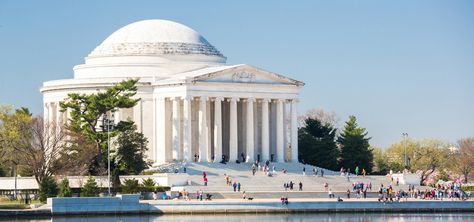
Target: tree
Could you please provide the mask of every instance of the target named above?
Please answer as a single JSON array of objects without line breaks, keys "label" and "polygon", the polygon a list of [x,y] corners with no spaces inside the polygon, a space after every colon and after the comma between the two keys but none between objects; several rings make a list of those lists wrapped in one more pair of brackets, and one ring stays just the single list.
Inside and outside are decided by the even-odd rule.
[{"label": "tree", "polygon": [[44,178],[53,175],[54,171],[53,166],[59,155],[60,150],[63,150],[64,140],[64,133],[61,126],[53,122],[45,124],[41,116],[33,117],[27,108],[20,108],[13,113],[4,109],[0,115],[0,119],[2,123],[0,127],[0,141],[2,149],[2,159],[13,162],[15,166],[19,165],[22,171],[33,175],[39,185]]},{"label": "tree", "polygon": [[420,175],[420,184],[422,185],[426,184],[428,178],[437,170],[443,170],[448,166],[451,161],[451,153],[447,147],[447,145],[441,141],[436,139],[427,139],[419,142],[417,146],[413,149],[413,157],[410,163],[411,170],[418,170]]},{"label": "tree", "polygon": [[351,115],[348,120],[345,124],[343,131],[339,136],[337,140],[340,146],[341,150],[341,165],[345,168],[355,169],[357,165],[360,169],[364,169],[368,172],[372,172],[373,162],[373,156],[372,151],[369,144],[370,137],[367,137],[367,133],[365,128],[360,128],[356,122],[356,117]]},{"label": "tree", "polygon": [[[104,168],[107,158],[103,158],[107,152],[107,140],[108,136],[105,130],[98,128],[99,121],[105,114],[114,112],[121,108],[131,108],[140,100],[131,98],[136,95],[138,79],[127,79],[111,87],[93,94],[87,94],[69,93],[66,101],[60,103],[61,113],[70,110],[71,122],[71,130],[82,133],[91,141],[95,142],[96,148],[96,157],[94,162],[95,168],[90,170],[97,174],[100,170],[96,168]],[[121,130],[117,128],[112,131],[112,137]]]},{"label": "tree", "polygon": [[82,133],[73,131],[67,131],[66,136],[65,149],[61,150],[59,157],[55,162],[54,169],[57,175],[69,176],[72,175],[88,175],[90,170],[91,164],[96,157],[96,147],[94,142],[88,140]]},{"label": "tree", "polygon": [[57,190],[58,190],[56,181],[55,181],[53,177],[49,176],[48,176],[44,178],[43,179],[39,185],[39,200],[43,203],[45,203],[48,197],[55,197],[57,194]]},{"label": "tree", "polygon": [[329,125],[333,127],[336,127],[340,119],[334,111],[330,112],[325,111],[322,109],[311,109],[307,111],[302,115],[298,117],[298,124],[301,128],[305,125],[305,121],[308,119],[315,119],[319,120],[322,124],[323,125]]},{"label": "tree", "polygon": [[147,147],[148,141],[143,134],[136,131],[136,127],[133,126],[120,133],[116,141],[117,153],[115,160],[120,174],[131,175],[137,175],[145,169],[150,165],[145,161],[146,157],[145,153],[148,149]]},{"label": "tree", "polygon": [[467,183],[469,175],[473,172],[474,168],[474,137],[467,137],[469,138],[464,138],[458,141],[459,147],[459,153],[458,160],[454,162],[456,162],[457,168],[459,172],[463,174],[464,178],[464,183]]},{"label": "tree", "polygon": [[332,127],[329,123],[322,123],[319,119],[311,118],[307,118],[304,123],[304,126],[299,129],[298,137],[299,151],[299,158],[300,160],[310,164],[333,170],[337,170],[338,165],[338,161],[339,151],[336,145],[335,140],[336,129]]},{"label": "tree", "polygon": [[99,191],[99,189],[95,180],[92,176],[89,176],[88,180],[86,182],[81,191],[81,195],[84,197],[94,197],[98,195]]},{"label": "tree", "polygon": [[125,194],[130,194],[137,193],[139,190],[139,184],[138,180],[134,179],[125,179],[122,185],[121,186],[121,192]]},{"label": "tree", "polygon": [[157,184],[155,182],[152,178],[146,178],[148,179],[144,179],[142,182],[142,186],[145,187],[153,187]]},{"label": "tree", "polygon": [[69,185],[69,180],[66,178],[64,178],[61,182],[59,186],[58,198],[59,197],[71,197],[72,195],[72,191]]}]

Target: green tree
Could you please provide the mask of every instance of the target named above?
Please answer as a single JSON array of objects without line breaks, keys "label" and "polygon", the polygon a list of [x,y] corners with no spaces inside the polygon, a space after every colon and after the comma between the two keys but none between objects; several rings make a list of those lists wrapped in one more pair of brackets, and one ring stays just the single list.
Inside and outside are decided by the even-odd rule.
[{"label": "green tree", "polygon": [[152,178],[148,178],[142,181],[142,186],[145,187],[153,187],[157,184],[155,182]]},{"label": "green tree", "polygon": [[[107,159],[107,132],[103,129],[98,129],[97,126],[102,124],[99,121],[105,114],[112,113],[121,108],[131,108],[140,100],[132,98],[136,95],[137,88],[136,84],[139,79],[128,79],[130,80],[125,80],[111,87],[93,94],[87,94],[69,93],[66,101],[60,103],[62,113],[69,109],[70,110],[71,122],[70,128],[74,131],[83,133],[89,140],[95,142],[97,151],[97,155],[90,168],[91,173],[96,174],[106,165]],[[122,129],[119,127],[113,129],[111,135],[114,136]]]},{"label": "green tree", "polygon": [[121,192],[125,194],[131,194],[139,192],[139,184],[138,180],[134,179],[125,179],[122,185],[121,186]]},{"label": "green tree", "polygon": [[95,180],[92,176],[89,176],[88,180],[86,182],[81,191],[81,196],[86,197],[95,197],[98,195],[99,191],[99,189]]},{"label": "green tree", "polygon": [[304,122],[304,126],[299,129],[298,137],[299,153],[299,159],[304,162],[310,164],[333,170],[337,170],[338,165],[338,161],[339,151],[335,142],[336,129],[328,123],[323,124],[321,121],[315,118],[308,117]]},{"label": "green tree", "polygon": [[117,154],[115,160],[117,166],[120,174],[131,175],[137,175],[141,173],[144,169],[148,168],[149,164],[145,161],[146,157],[145,153],[148,149],[147,147],[148,141],[143,134],[136,131],[136,127],[132,126],[119,134],[116,142],[117,150]]},{"label": "green tree", "polygon": [[57,193],[58,189],[57,184],[53,177],[49,176],[44,178],[43,179],[39,185],[39,200],[43,203],[45,203],[47,199],[47,198],[54,197],[58,194]]},{"label": "green tree", "polygon": [[420,175],[420,184],[422,185],[426,184],[427,179],[435,172],[438,170],[441,171],[453,164],[452,156],[450,151],[445,143],[439,140],[435,139],[427,139],[420,141],[413,151],[413,157],[410,163],[411,170],[417,171]]},{"label": "green tree", "polygon": [[367,137],[367,133],[365,128],[358,127],[358,125],[356,121],[356,117],[351,115],[348,120],[345,124],[343,131],[339,136],[337,140],[340,146],[341,150],[341,159],[340,157],[341,165],[345,168],[349,168],[353,170],[358,166],[360,170],[364,169],[368,172],[372,172],[373,162],[373,156],[371,148],[369,143],[370,137]]},{"label": "green tree", "polygon": [[69,185],[69,180],[66,178],[64,178],[61,182],[59,186],[59,190],[58,197],[71,197],[72,195],[72,191]]}]

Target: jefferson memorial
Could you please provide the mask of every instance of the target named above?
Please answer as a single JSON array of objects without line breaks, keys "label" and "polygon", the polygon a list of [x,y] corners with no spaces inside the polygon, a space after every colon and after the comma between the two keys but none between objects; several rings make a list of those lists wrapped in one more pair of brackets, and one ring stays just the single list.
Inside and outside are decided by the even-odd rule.
[{"label": "jefferson memorial", "polygon": [[143,20],[124,26],[109,36],[86,57],[84,64],[74,66],[74,75],[72,79],[56,80],[44,82],[40,90],[43,95],[45,121],[59,124],[66,123],[69,114],[59,112],[59,102],[64,101],[69,93],[94,93],[129,78],[139,78],[137,96],[140,100],[134,108],[118,110],[114,115],[116,122],[123,120],[133,120],[138,128],[149,140],[147,157],[156,165],[178,161],[220,162],[223,156],[234,162],[244,155],[248,162],[271,160],[277,162],[297,162],[298,147],[297,124],[297,107],[299,92],[304,83],[287,77],[246,64],[227,65],[225,56],[196,31],[182,24],[165,20]]}]

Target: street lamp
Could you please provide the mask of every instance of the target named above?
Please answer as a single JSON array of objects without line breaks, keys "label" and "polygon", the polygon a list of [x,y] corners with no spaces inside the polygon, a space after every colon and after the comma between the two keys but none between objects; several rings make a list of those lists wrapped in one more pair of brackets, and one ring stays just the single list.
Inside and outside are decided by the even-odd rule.
[{"label": "street lamp", "polygon": [[406,169],[408,165],[407,156],[407,143],[408,133],[402,133],[402,135],[404,138],[404,165],[405,169]]},{"label": "street lamp", "polygon": [[111,185],[110,178],[110,131],[113,130],[114,126],[114,115],[112,112],[110,119],[109,119],[107,114],[104,114],[103,123],[104,130],[107,130],[107,151],[108,167],[107,172],[108,170],[108,196],[111,196],[111,188],[110,183]]}]

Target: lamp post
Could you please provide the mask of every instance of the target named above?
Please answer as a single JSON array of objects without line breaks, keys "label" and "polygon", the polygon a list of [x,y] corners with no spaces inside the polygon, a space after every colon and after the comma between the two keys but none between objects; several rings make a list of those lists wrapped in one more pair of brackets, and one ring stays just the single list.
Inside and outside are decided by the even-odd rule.
[{"label": "lamp post", "polygon": [[408,133],[402,133],[402,135],[404,139],[404,165],[405,169],[406,169],[408,165],[407,160],[407,143]]},{"label": "lamp post", "polygon": [[107,151],[108,167],[107,172],[108,170],[108,179],[107,177],[108,185],[108,196],[111,196],[111,188],[110,183],[111,185],[110,178],[110,131],[113,130],[114,126],[114,116],[112,112],[111,117],[110,119],[109,119],[107,114],[104,114],[103,123],[104,130],[107,130]]}]

